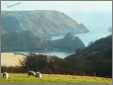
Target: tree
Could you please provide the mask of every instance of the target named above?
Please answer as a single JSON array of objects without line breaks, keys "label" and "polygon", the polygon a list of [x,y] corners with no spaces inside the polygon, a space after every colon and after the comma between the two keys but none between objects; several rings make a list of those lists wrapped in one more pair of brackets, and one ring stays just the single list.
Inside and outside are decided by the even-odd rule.
[{"label": "tree", "polygon": [[47,56],[43,55],[42,55],[31,54],[27,56],[24,62],[25,64],[26,69],[29,70],[39,71],[46,67],[47,63]]}]

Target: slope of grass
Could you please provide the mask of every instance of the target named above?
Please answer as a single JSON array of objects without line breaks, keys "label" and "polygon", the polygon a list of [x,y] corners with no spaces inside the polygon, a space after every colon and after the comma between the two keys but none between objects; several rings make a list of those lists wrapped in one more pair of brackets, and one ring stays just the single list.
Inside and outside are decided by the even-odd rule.
[{"label": "slope of grass", "polygon": [[6,80],[7,79],[0,79],[0,83],[105,83],[103,84],[107,83],[105,84],[111,84],[112,83],[112,79],[110,78],[95,77],[83,76],[79,76],[73,75],[75,76],[69,75],[63,75],[49,74],[43,74],[43,77],[40,79],[33,77],[34,76],[28,77],[28,75],[26,74],[10,74],[10,78]]}]

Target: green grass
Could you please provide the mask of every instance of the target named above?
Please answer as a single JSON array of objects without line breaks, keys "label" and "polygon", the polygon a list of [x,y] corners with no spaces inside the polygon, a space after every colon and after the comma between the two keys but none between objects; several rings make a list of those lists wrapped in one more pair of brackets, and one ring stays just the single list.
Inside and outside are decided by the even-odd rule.
[{"label": "green grass", "polygon": [[97,77],[93,77],[89,76],[91,77],[87,76],[79,76],[73,75],[75,76],[69,75],[63,75],[49,74],[43,74],[43,77],[40,79],[33,77],[34,76],[28,77],[28,75],[26,74],[10,74],[10,75],[9,79],[5,80],[7,79],[0,79],[0,83],[105,83],[103,84],[107,83],[105,84],[111,84],[112,83],[112,79],[110,78]]}]

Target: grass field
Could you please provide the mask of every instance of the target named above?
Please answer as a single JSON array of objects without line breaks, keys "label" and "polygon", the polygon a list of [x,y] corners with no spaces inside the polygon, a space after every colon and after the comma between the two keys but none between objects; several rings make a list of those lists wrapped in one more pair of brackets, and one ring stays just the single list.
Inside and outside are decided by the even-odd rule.
[{"label": "grass field", "polygon": [[32,76],[30,77],[29,78],[27,74],[10,74],[10,75],[9,79],[5,80],[7,79],[0,79],[0,83],[98,83],[111,84],[112,83],[112,79],[110,78],[95,77],[83,76],[79,76],[73,75],[75,76],[69,75],[63,75],[49,74],[43,74],[43,77],[40,79],[39,79]]}]

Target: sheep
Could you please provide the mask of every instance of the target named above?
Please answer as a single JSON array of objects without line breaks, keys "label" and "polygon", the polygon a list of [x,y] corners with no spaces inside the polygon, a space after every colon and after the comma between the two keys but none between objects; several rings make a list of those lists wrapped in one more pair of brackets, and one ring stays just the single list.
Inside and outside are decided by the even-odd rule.
[{"label": "sheep", "polygon": [[28,71],[28,76],[36,76],[36,73],[33,71]]},{"label": "sheep", "polygon": [[34,77],[42,78],[42,74],[40,72],[36,72],[36,76]]},{"label": "sheep", "polygon": [[9,74],[7,72],[3,72],[3,77],[4,79],[8,79],[9,78]]}]

